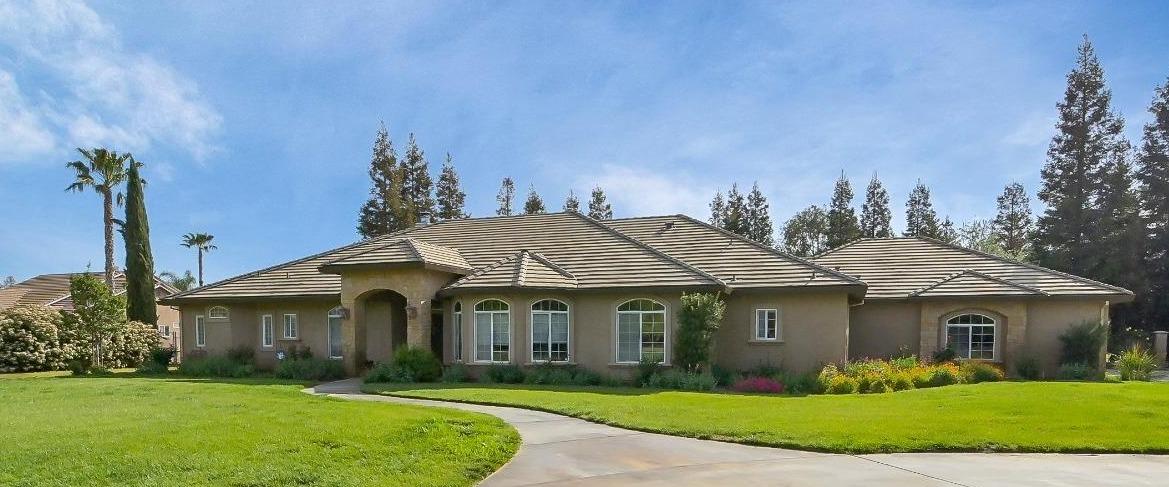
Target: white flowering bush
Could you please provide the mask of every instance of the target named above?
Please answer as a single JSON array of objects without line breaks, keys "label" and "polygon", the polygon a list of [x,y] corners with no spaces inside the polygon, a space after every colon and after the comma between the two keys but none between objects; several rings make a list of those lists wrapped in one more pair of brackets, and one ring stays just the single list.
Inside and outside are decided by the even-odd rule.
[{"label": "white flowering bush", "polygon": [[132,321],[120,327],[108,337],[103,348],[103,364],[109,368],[135,368],[150,360],[152,349],[159,346],[159,336],[155,328],[142,322]]},{"label": "white flowering bush", "polygon": [[72,348],[67,345],[63,348],[59,331],[62,324],[62,316],[58,311],[44,306],[17,306],[0,312],[0,372],[22,372],[63,369],[72,358],[69,352]]}]

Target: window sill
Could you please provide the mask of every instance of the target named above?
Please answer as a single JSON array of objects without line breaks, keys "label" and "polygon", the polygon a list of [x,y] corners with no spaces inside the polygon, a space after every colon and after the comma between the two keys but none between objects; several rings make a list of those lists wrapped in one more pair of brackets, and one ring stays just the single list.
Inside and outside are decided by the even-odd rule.
[{"label": "window sill", "polygon": [[752,339],[748,339],[747,343],[752,344],[783,344],[785,340],[781,339],[761,339],[756,338]]},{"label": "window sill", "polygon": [[278,341],[283,342],[297,342],[302,341],[298,338],[294,337],[283,337],[278,340]]},{"label": "window sill", "polygon": [[[636,368],[641,364],[638,362],[610,362],[607,367],[614,368]],[[662,367],[671,367],[672,365],[666,362],[656,364],[659,366]]]},{"label": "window sill", "polygon": [[542,366],[546,365],[555,366],[574,366],[578,363],[574,361],[530,361],[522,364],[522,365],[527,366]]}]

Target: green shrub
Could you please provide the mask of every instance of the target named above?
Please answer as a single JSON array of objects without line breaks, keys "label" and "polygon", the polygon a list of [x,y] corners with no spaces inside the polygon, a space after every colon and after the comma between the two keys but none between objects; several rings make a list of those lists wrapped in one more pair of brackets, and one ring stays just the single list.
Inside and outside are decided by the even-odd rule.
[{"label": "green shrub", "polygon": [[577,367],[573,369],[572,385],[590,386],[601,385],[603,378],[598,374],[582,367]]},{"label": "green shrub", "polygon": [[1116,366],[1119,371],[1121,380],[1148,381],[1153,370],[1155,370],[1158,364],[1155,356],[1139,345],[1132,347],[1118,355],[1116,359]]},{"label": "green shrub", "polygon": [[150,359],[150,351],[159,346],[159,338],[156,327],[139,322],[128,322],[115,327],[113,331],[106,339],[102,349],[103,365],[110,368],[136,368]]},{"label": "green shrub", "polygon": [[871,393],[883,393],[893,391],[892,387],[888,384],[882,379],[877,379],[869,382],[868,386],[864,392]]},{"label": "green shrub", "polygon": [[409,371],[416,382],[436,382],[442,375],[442,364],[429,348],[404,346],[398,348],[394,353],[392,361],[394,365]]},{"label": "green shrub", "polygon": [[[712,375],[719,384],[734,384],[745,374],[740,374],[730,369],[717,365],[713,365],[710,370]],[[771,377],[772,375],[759,372],[760,371],[772,371],[773,368],[775,373],[782,372],[770,366],[760,366],[747,375],[759,377]]]},{"label": "green shrub", "polygon": [[811,373],[797,374],[792,374],[784,373],[780,382],[785,385],[785,391],[789,394],[811,394],[823,391],[818,388],[817,376]]},{"label": "green shrub", "polygon": [[635,384],[641,386],[647,383],[652,376],[660,372],[663,368],[659,360],[647,358],[642,358],[637,365],[637,372],[635,378]]},{"label": "green shrub", "polygon": [[417,381],[411,370],[401,367],[394,363],[390,362],[382,362],[376,364],[368,371],[363,380],[366,383],[412,383]]},{"label": "green shrub", "polygon": [[919,370],[913,378],[913,383],[916,388],[923,388],[938,387],[960,383],[960,375],[958,367],[951,363],[945,363],[943,364],[936,364]]},{"label": "green shrub", "polygon": [[889,363],[893,368],[903,370],[912,369],[920,366],[919,361],[916,355],[903,355],[901,356],[890,359]]},{"label": "green shrub", "polygon": [[604,375],[600,377],[600,381],[599,385],[612,388],[627,387],[638,384],[632,384],[629,380],[617,375]]},{"label": "green shrub", "polygon": [[915,388],[912,377],[911,372],[899,372],[893,376],[889,384],[893,391],[899,391],[913,389]]},{"label": "green shrub", "polygon": [[713,389],[717,382],[711,374],[706,374],[689,372],[685,372],[675,369],[670,369],[658,372],[651,376],[642,387],[678,390],[703,391],[708,391]]},{"label": "green shrub", "polygon": [[62,324],[61,314],[56,310],[42,306],[17,306],[0,312],[0,372],[20,372],[63,369],[73,357],[69,357],[62,349],[59,331]]},{"label": "green shrub", "polygon": [[1042,376],[1042,368],[1040,362],[1036,357],[1030,356],[1024,356],[1015,361],[1015,372],[1018,377],[1027,380],[1039,380]]},{"label": "green shrub", "polygon": [[171,364],[176,353],[176,349],[172,347],[156,347],[150,350],[150,362],[163,367],[167,367]]},{"label": "green shrub", "polygon": [[179,365],[178,372],[183,375],[195,377],[221,377],[238,378],[252,376],[256,369],[250,364],[241,364],[224,356],[210,356],[194,357],[189,356]]},{"label": "green shrub", "polygon": [[993,365],[984,362],[972,361],[964,361],[959,366],[959,371],[962,382],[972,384],[984,382],[995,382],[1004,380],[1004,375],[1002,371]]},{"label": "green shrub", "polygon": [[1085,322],[1069,327],[1059,338],[1061,342],[1061,364],[1084,364],[1093,366],[1093,370],[1098,362],[1108,334],[1108,327],[1102,323]]},{"label": "green shrub", "polygon": [[492,364],[486,369],[485,378],[491,383],[514,384],[523,383],[525,376],[523,369],[516,365],[512,364]]},{"label": "green shrub", "polygon": [[309,358],[292,360],[286,359],[279,362],[274,374],[279,378],[312,381],[320,381],[341,379],[345,377],[345,372],[343,364],[339,360]]},{"label": "green shrub", "polygon": [[817,375],[818,390],[826,392],[830,389],[830,386],[834,378],[841,375],[841,374],[838,368],[835,364],[826,364]]},{"label": "green shrub", "polygon": [[937,363],[952,362],[957,360],[957,353],[952,347],[948,346],[947,347],[936,352],[932,355],[933,362]]},{"label": "green shrub", "polygon": [[528,384],[561,385],[571,385],[573,382],[573,371],[571,366],[565,365],[554,365],[549,363],[533,367],[526,371],[523,383]]},{"label": "green shrub", "polygon": [[850,394],[858,392],[858,384],[856,379],[845,375],[835,375],[828,379],[825,389],[825,392],[829,394]]},{"label": "green shrub", "polygon": [[291,344],[282,350],[285,354],[285,359],[297,360],[314,358],[310,347],[306,346],[299,346],[295,344]]},{"label": "green shrub", "polygon": [[1091,380],[1096,374],[1096,368],[1085,363],[1065,363],[1060,366],[1057,372],[1057,378],[1061,380]]},{"label": "green shrub", "polygon": [[726,304],[717,293],[684,293],[681,297],[681,302],[677,314],[677,326],[673,360],[680,369],[689,372],[699,372],[708,363],[715,334],[721,325],[726,309]]},{"label": "green shrub", "polygon": [[445,383],[454,383],[471,382],[471,377],[468,369],[464,364],[456,363],[445,368],[441,377],[440,380]]},{"label": "green shrub", "polygon": [[237,345],[229,348],[226,353],[227,358],[239,364],[255,364],[255,351],[250,345]]}]

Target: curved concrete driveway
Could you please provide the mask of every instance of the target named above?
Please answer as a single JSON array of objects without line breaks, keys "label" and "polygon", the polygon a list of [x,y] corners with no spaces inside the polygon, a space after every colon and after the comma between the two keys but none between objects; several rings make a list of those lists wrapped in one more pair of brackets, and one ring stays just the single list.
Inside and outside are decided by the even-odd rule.
[{"label": "curved concrete driveway", "polygon": [[378,401],[452,408],[495,415],[517,428],[523,443],[513,460],[481,483],[485,486],[582,485],[769,485],[792,486],[831,485],[898,486],[1105,486],[1164,486],[1169,478],[1169,457],[1149,455],[1085,455],[935,453],[859,455],[829,454],[742,445],[632,431],[554,414],[514,408],[401,398],[360,393],[360,381],[353,379],[319,385],[312,392],[346,399]]}]

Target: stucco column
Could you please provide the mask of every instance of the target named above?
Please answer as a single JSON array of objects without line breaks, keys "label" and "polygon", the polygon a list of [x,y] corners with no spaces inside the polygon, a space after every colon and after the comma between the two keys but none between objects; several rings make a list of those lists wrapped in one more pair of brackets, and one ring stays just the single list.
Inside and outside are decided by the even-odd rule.
[{"label": "stucco column", "polygon": [[1154,351],[1157,361],[1159,367],[1166,367],[1167,355],[1169,352],[1169,331],[1153,331]]},{"label": "stucco column", "polygon": [[407,325],[407,344],[412,347],[419,347],[429,349],[431,337],[431,297],[421,294],[417,294],[407,297],[406,309]]},{"label": "stucco column", "polygon": [[364,304],[350,297],[343,297],[341,306],[348,311],[342,322],[342,359],[347,375],[356,377],[365,361],[365,335]]},{"label": "stucco column", "polygon": [[933,356],[934,353],[938,351],[940,339],[937,312],[927,303],[921,303],[920,318],[920,330],[919,357],[927,359]]}]

